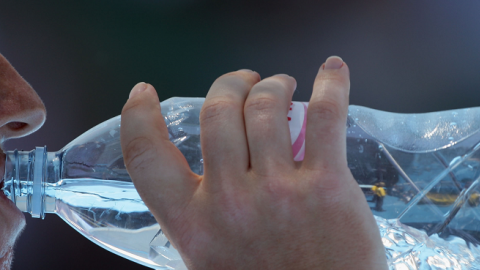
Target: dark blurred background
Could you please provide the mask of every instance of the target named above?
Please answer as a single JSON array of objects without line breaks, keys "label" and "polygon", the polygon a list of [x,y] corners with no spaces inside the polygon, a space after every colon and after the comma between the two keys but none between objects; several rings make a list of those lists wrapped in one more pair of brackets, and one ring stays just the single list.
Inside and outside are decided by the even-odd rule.
[{"label": "dark blurred background", "polygon": [[[41,1],[1,0],[0,5],[0,51],[36,90],[43,99],[48,111],[47,121],[43,128],[29,137],[9,142],[6,148],[29,150],[46,144],[51,152],[58,150],[89,128],[120,113],[132,86],[139,81],[149,82],[156,87],[161,100],[174,96],[199,97],[205,96],[212,82],[222,74],[243,68],[253,69],[265,77],[278,73],[286,73],[296,78],[299,84],[293,100],[309,101],[314,78],[320,65],[331,55],[340,55],[351,68],[351,103],[382,110],[398,112],[422,112],[480,106],[480,1],[414,1],[339,1],[193,0]],[[49,215],[43,220],[31,219],[27,214],[27,228],[18,242],[13,269],[147,269],[100,248],[86,239],[55,215]]]}]

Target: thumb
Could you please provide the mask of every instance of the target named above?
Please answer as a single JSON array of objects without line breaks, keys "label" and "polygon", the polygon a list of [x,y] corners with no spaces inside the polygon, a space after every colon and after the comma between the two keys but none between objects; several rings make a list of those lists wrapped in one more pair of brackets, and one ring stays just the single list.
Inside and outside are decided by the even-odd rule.
[{"label": "thumb", "polygon": [[168,130],[161,112],[158,96],[153,86],[143,83],[138,83],[132,90],[129,98],[122,111],[121,122],[121,145],[126,167],[139,194],[147,206],[158,221],[162,220],[175,219],[179,212],[190,200],[200,180],[200,176],[192,172],[184,156],[169,139]]}]

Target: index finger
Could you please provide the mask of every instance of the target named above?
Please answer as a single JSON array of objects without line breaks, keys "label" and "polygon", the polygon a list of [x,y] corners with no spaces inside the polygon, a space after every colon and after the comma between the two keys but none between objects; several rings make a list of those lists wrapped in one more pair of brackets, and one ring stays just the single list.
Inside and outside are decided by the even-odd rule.
[{"label": "index finger", "polygon": [[200,181],[201,177],[192,172],[185,158],[178,148],[170,141],[167,128],[161,112],[159,100],[155,90],[150,84],[139,83],[133,89],[129,99],[122,110],[121,123],[121,145],[125,164],[136,188],[145,203],[157,219],[157,221],[170,219],[170,213],[177,213],[176,209],[180,209],[189,202]]}]

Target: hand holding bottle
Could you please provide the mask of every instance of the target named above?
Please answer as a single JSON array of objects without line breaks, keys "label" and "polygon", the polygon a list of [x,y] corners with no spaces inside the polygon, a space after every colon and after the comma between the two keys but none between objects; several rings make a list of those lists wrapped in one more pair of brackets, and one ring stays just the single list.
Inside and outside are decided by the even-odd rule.
[{"label": "hand holding bottle", "polygon": [[204,176],[193,174],[181,152],[170,142],[166,126],[160,111],[158,98],[152,85],[141,83],[136,85],[122,112],[121,140],[126,166],[140,195],[190,269],[387,269],[385,253],[375,221],[361,191],[347,167],[345,138],[349,88],[349,69],[339,57],[329,57],[318,72],[308,110],[304,161],[298,162],[293,160],[290,134],[286,115],[297,83],[293,78],[285,75],[277,75],[261,80],[258,73],[247,70],[241,70],[223,75],[214,82],[205,100],[200,117],[201,141],[204,164]]}]

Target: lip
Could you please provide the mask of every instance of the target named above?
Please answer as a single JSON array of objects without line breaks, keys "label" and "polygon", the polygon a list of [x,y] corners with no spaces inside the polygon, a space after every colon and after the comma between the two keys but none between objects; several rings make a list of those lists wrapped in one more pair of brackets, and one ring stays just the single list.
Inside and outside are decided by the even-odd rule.
[{"label": "lip", "polygon": [[0,148],[0,181],[3,188],[3,185],[5,171],[5,165],[6,155],[3,150],[3,149]]},{"label": "lip", "polygon": [[[0,222],[0,228],[6,224],[18,224],[14,226],[18,226],[20,224],[25,224],[25,217],[23,213],[17,207],[14,202],[7,197],[2,189],[4,185],[5,164],[6,156],[4,152],[0,146],[0,219],[4,218]],[[21,225],[22,227],[25,225]]]},{"label": "lip", "polygon": [[6,155],[1,147],[0,147],[0,193],[4,193],[1,191],[2,187],[3,189],[4,183],[5,165]]},{"label": "lip", "polygon": [[[6,154],[2,151],[4,150],[0,148],[0,190],[0,198],[6,201],[7,201],[9,206],[14,206],[13,202],[5,195],[2,189],[3,189],[4,185],[5,164]],[[1,200],[0,203],[1,205]]]},{"label": "lip", "polygon": [[[0,191],[3,188],[4,184],[5,165],[6,155],[1,147],[0,148]],[[2,191],[1,193],[3,193]]]}]

